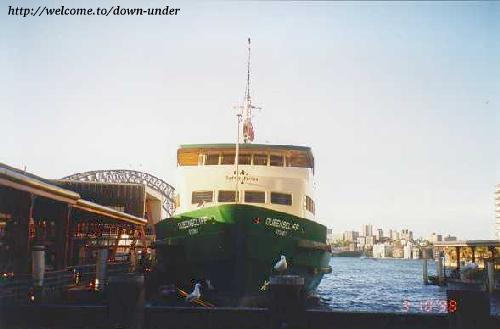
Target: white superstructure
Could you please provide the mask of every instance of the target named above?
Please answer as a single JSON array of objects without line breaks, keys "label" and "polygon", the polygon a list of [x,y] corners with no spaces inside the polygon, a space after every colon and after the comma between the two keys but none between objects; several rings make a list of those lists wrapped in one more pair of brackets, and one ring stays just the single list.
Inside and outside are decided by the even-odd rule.
[{"label": "white superstructure", "polygon": [[[314,219],[315,208],[313,194],[314,159],[309,148],[297,146],[245,144],[239,145],[238,166],[235,165],[236,149],[236,144],[214,144],[210,145],[191,145],[181,146],[178,150],[178,164],[177,203],[176,214],[182,213],[221,204],[248,204],[291,214],[303,218]],[[238,167],[238,175],[235,174]]]}]

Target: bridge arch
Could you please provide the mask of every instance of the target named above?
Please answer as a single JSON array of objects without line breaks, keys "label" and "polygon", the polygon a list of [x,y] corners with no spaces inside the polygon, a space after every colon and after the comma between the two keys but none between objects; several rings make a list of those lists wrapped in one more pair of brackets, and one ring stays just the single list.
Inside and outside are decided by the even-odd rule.
[{"label": "bridge arch", "polygon": [[133,170],[114,169],[112,170],[98,170],[81,173],[76,173],[63,178],[66,180],[87,181],[109,183],[128,183],[143,184],[153,189],[161,194],[164,198],[162,207],[167,213],[169,217],[172,216],[175,208],[174,197],[174,193],[175,189],[169,184],[160,178],[147,173]]}]

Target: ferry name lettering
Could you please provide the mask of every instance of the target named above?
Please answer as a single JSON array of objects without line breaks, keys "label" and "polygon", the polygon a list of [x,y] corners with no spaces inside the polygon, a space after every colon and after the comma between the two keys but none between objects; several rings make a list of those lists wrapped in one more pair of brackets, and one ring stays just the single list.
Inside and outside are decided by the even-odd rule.
[{"label": "ferry name lettering", "polygon": [[285,220],[274,218],[266,218],[265,223],[265,225],[273,227],[280,229],[290,231],[288,230],[298,231],[300,227],[300,225],[296,223],[291,223]]},{"label": "ferry name lettering", "polygon": [[188,229],[195,227],[201,226],[207,222],[209,218],[207,217],[202,217],[198,218],[195,218],[191,219],[181,222],[178,223],[178,226],[179,230],[183,230]]},{"label": "ferry name lettering", "polygon": [[[238,178],[239,182],[244,183],[250,182],[254,183],[258,182],[258,178],[256,177],[240,175]],[[229,181],[234,181],[236,180],[236,176],[227,176],[226,174],[225,179]]]}]

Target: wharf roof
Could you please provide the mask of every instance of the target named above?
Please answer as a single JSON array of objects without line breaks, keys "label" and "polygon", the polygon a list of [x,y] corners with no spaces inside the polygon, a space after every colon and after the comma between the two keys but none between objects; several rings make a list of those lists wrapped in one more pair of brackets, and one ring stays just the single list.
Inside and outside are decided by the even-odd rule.
[{"label": "wharf roof", "polygon": [[500,240],[460,240],[458,241],[444,241],[434,242],[434,247],[489,247],[500,247]]},{"label": "wharf roof", "polygon": [[135,224],[146,224],[148,220],[136,216],[107,207],[82,199],[79,193],[63,188],[54,184],[51,180],[45,179],[31,173],[0,163],[0,186],[6,186],[18,190],[24,191],[39,196],[66,203],[76,208],[99,215]]}]

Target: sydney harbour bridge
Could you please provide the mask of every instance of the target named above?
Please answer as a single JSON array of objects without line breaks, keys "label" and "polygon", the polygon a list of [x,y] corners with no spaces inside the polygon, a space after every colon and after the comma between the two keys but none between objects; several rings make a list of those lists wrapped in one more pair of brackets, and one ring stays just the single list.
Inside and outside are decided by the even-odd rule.
[{"label": "sydney harbour bridge", "polygon": [[62,178],[66,180],[85,181],[91,182],[114,183],[124,183],[143,184],[151,188],[160,193],[163,197],[163,202],[162,207],[170,217],[173,213],[174,209],[174,193],[175,189],[169,184],[163,180],[150,174],[138,171],[118,169],[119,170],[102,170],[90,171],[82,173],[78,173]]}]

